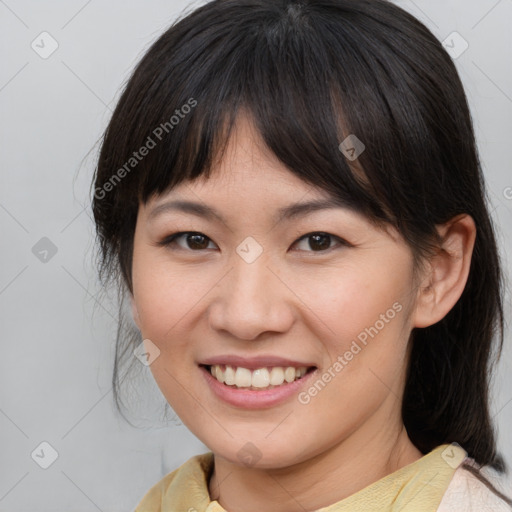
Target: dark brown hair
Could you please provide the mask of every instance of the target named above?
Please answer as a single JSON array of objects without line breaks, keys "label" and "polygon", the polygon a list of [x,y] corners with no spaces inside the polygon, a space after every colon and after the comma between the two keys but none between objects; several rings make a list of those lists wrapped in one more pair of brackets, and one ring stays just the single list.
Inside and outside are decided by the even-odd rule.
[{"label": "dark brown hair", "polygon": [[[128,81],[105,132],[94,181],[93,207],[99,245],[100,275],[104,283],[116,282],[120,290],[130,291],[133,238],[139,203],[184,181],[209,175],[215,158],[224,147],[238,113],[248,111],[267,146],[293,174],[348,204],[377,223],[394,225],[409,244],[418,263],[432,254],[439,242],[435,226],[467,212],[475,221],[477,233],[468,280],[460,300],[442,320],[429,327],[412,329],[410,357],[402,410],[404,424],[413,443],[425,454],[442,443],[458,442],[478,463],[504,471],[506,465],[496,449],[495,434],[489,410],[489,390],[492,365],[499,356],[503,342],[502,273],[468,105],[455,65],[441,44],[425,26],[402,9],[384,0],[220,0],[207,3],[171,26],[148,50]],[[119,403],[119,370],[130,358],[137,338],[121,319],[118,329],[114,389]],[[365,144],[365,151],[352,163],[339,149],[340,143],[352,133]],[[354,171],[357,163],[364,179]]]}]

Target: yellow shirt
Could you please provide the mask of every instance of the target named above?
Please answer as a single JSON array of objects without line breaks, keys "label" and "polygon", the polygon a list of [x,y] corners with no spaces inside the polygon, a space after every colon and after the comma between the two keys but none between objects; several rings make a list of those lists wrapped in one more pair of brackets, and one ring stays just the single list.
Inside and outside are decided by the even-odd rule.
[{"label": "yellow shirt", "polygon": [[[466,457],[466,452],[457,445],[443,444],[416,461],[390,474],[336,503],[320,509],[316,512],[356,512],[360,511],[399,512],[433,512],[437,510],[456,469]],[[208,486],[208,480],[213,468],[213,453],[209,452],[191,458],[177,469],[166,476],[149,490],[137,507],[135,512],[226,512],[216,500],[210,501]]]}]

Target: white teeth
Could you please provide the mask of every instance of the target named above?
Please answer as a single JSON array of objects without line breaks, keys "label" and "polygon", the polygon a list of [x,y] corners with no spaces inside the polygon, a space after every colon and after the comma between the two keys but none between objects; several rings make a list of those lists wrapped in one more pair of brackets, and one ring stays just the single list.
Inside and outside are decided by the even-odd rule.
[{"label": "white teeth", "polygon": [[224,380],[225,384],[230,385],[234,385],[235,383],[235,372],[232,367],[228,366],[227,366],[225,371],[224,374]]},{"label": "white teeth", "polygon": [[263,388],[268,387],[270,383],[270,376],[267,368],[256,369],[252,374],[252,387]]},{"label": "white teeth", "polygon": [[291,367],[287,367],[284,373],[285,380],[288,382],[293,382],[295,379],[295,368]]},{"label": "white teeth", "polygon": [[215,373],[213,374],[219,382],[223,383],[225,379],[224,374],[219,366],[213,366],[211,367],[215,369]]},{"label": "white teeth", "polygon": [[249,387],[251,386],[252,378],[251,371],[248,369],[240,367],[239,366],[236,370],[235,375],[235,382],[234,382],[237,387]]},{"label": "white teeth", "polygon": [[224,371],[222,365],[212,365],[210,368],[210,374],[220,382],[230,386],[235,386],[239,388],[252,388],[261,389],[271,387],[279,386],[286,382],[289,383],[304,376],[307,372],[307,367],[302,367],[298,368],[292,367],[273,367],[269,369],[264,367],[252,371],[249,369],[241,367],[233,367],[226,364]]},{"label": "white teeth", "polygon": [[270,384],[275,386],[283,384],[284,380],[284,371],[282,367],[273,367],[270,373]]}]

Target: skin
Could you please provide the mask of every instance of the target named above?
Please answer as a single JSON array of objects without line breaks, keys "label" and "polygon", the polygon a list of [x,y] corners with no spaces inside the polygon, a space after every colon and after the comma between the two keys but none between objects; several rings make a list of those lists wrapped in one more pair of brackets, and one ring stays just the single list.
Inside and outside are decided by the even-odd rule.
[{"label": "skin", "polygon": [[[412,251],[397,232],[380,230],[361,215],[344,208],[320,210],[276,225],[273,218],[277,209],[291,203],[326,197],[326,193],[293,176],[266,148],[248,118],[240,117],[223,157],[210,179],[185,183],[140,205],[134,239],[132,313],[144,339],[150,339],[161,351],[150,368],[161,391],[186,426],[215,454],[215,468],[209,483],[210,496],[230,512],[313,510],[335,503],[423,456],[411,442],[403,425],[400,412],[411,329],[431,325],[445,316],[461,295],[467,279],[476,230],[472,217],[463,215],[438,228],[445,241],[442,249],[430,260],[418,279],[414,279]],[[365,329],[371,326],[397,302],[403,307],[307,405],[299,402],[296,396],[265,410],[245,410],[223,402],[210,390],[197,364],[210,356],[229,354],[244,356],[275,355],[314,363],[320,377]],[[215,208],[225,219],[225,223],[171,210],[151,218],[152,209],[166,201],[177,198],[201,202]],[[235,250],[247,236],[252,236],[264,250],[250,265]],[[201,232],[200,250],[183,235],[173,246],[164,247],[157,244],[170,235],[182,231]],[[261,457],[249,466],[243,465],[236,454],[248,441],[256,446]],[[331,248],[322,250],[304,235],[317,232],[333,234],[325,243]],[[351,246],[340,245],[336,237],[346,240]]]}]

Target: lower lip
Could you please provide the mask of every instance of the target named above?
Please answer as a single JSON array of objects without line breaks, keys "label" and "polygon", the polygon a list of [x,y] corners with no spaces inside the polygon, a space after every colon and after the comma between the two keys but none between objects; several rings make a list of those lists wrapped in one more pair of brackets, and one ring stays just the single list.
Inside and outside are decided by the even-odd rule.
[{"label": "lower lip", "polygon": [[270,389],[254,390],[230,387],[220,382],[212,376],[207,368],[200,366],[201,372],[204,376],[208,385],[215,395],[224,401],[236,407],[248,409],[257,409],[268,408],[284,402],[292,396],[297,395],[301,389],[317,371],[317,369],[306,374],[301,378],[290,383],[286,383]]}]

